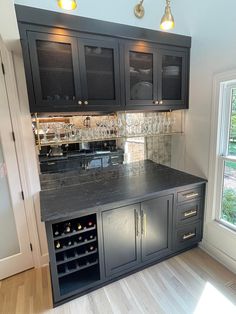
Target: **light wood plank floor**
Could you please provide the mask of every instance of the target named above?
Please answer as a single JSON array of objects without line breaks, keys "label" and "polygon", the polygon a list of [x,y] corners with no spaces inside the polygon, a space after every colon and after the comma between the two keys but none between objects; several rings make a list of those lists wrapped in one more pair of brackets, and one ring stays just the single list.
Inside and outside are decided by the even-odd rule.
[{"label": "light wood plank floor", "polygon": [[186,313],[205,314],[215,313],[227,314],[232,313],[236,314],[236,275],[232,273],[201,250],[197,248],[148,268],[98,290],[53,309],[52,306],[49,272],[47,267],[39,269],[33,269],[0,281],[0,314],[11,314],[15,313],[20,314],[36,313],[59,314],[93,314],[132,313],[137,314],[142,313],[146,313],[150,314],[155,313]]}]

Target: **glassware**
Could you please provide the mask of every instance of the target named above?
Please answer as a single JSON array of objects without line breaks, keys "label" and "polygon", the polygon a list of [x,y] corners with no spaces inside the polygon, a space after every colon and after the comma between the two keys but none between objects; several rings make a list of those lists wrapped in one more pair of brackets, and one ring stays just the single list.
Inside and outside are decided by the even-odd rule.
[{"label": "glassware", "polygon": [[43,140],[42,138],[41,142],[46,143],[48,142],[47,136],[48,128],[48,124],[46,123],[42,123],[41,126],[42,126],[43,134]]}]

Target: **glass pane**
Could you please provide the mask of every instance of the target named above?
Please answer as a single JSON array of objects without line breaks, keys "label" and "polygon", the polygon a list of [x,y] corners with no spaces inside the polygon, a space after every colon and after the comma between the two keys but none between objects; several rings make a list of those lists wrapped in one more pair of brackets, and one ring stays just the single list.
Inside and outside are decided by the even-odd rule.
[{"label": "glass pane", "polygon": [[220,218],[236,226],[236,162],[227,161],[225,164],[224,179],[223,192],[222,205],[221,216]]},{"label": "glass pane", "polygon": [[3,154],[1,140],[0,143],[0,259],[2,259],[18,253],[20,252],[19,244],[18,239],[16,228],[15,220],[12,206],[9,188],[7,176],[7,172]]},{"label": "glass pane", "polygon": [[132,100],[153,100],[153,55],[148,53],[144,53],[136,52],[131,51],[129,55],[130,61],[130,95]]},{"label": "glass pane", "polygon": [[43,41],[37,40],[36,42],[40,75],[42,94],[42,98],[45,100],[71,100],[75,99],[75,92],[73,70],[72,55],[71,44]]},{"label": "glass pane", "polygon": [[115,95],[114,60],[114,56],[113,49],[90,46],[85,46],[85,59],[86,65],[87,79],[88,99],[93,100],[114,100],[116,96]]},{"label": "glass pane", "polygon": [[233,89],[232,91],[231,104],[231,113],[230,124],[229,137],[228,154],[236,156],[236,89]]},{"label": "glass pane", "polygon": [[166,55],[167,56],[163,56],[162,61],[162,96],[163,100],[181,100],[182,98],[182,84],[181,80],[182,74],[182,59],[183,58],[174,56]]}]

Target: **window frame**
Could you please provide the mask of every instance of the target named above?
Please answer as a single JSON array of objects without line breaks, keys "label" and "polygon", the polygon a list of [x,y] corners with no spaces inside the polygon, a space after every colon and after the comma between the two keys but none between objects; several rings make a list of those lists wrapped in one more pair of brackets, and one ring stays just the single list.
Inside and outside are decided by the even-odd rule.
[{"label": "window frame", "polygon": [[221,218],[222,208],[222,204],[224,184],[225,162],[229,161],[236,162],[236,156],[229,155],[228,152],[229,140],[231,120],[232,104],[232,93],[233,89],[236,89],[236,81],[230,81],[221,83],[220,94],[220,101],[221,107],[219,111],[219,121],[218,125],[219,137],[217,153],[217,172],[216,193],[215,204],[219,204],[216,207],[215,220],[219,223],[236,232],[236,226],[229,222]]}]

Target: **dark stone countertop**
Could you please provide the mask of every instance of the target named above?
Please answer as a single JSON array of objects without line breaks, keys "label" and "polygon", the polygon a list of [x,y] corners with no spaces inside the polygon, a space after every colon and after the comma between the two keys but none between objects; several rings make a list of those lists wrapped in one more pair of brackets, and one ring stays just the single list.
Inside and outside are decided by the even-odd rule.
[{"label": "dark stone countertop", "polygon": [[42,192],[40,192],[41,214],[42,221],[49,221],[71,217],[81,210],[86,210],[100,208],[109,208],[122,206],[127,202],[137,202],[149,196],[153,196],[157,193],[188,185],[202,183],[206,182],[206,180],[153,162],[149,160],[116,166],[103,169],[79,170],[70,172],[51,174],[45,174],[40,176]]}]

